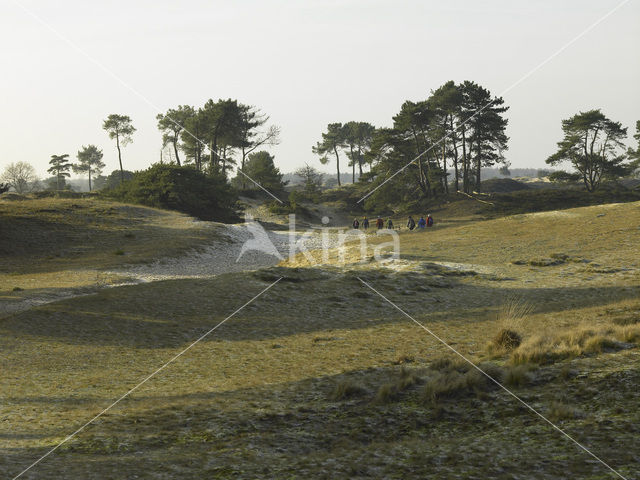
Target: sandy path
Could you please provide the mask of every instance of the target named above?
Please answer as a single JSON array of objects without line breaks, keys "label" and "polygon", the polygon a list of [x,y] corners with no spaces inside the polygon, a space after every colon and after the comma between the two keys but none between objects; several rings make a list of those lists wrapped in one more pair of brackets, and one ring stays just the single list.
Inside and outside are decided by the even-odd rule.
[{"label": "sandy path", "polygon": [[205,248],[179,257],[163,258],[149,264],[141,265],[129,265],[117,270],[99,272],[106,277],[114,277],[123,279],[116,283],[98,283],[80,288],[54,288],[40,289],[19,299],[0,302],[0,317],[64,299],[92,294],[101,289],[141,283],[173,279],[206,278],[225,273],[234,272],[250,271],[273,265],[288,257],[291,251],[298,252],[305,248],[310,251],[322,248],[324,241],[330,249],[336,247],[339,236],[335,233],[322,234],[318,228],[304,232],[274,231],[266,230],[256,223],[224,225],[222,233],[218,224],[216,239]]},{"label": "sandy path", "polygon": [[269,231],[254,223],[237,225],[225,225],[222,239],[214,242],[201,251],[191,253],[181,257],[161,259],[151,264],[131,266],[125,269],[109,272],[129,276],[133,281],[142,282],[186,278],[204,278],[225,273],[256,270],[263,267],[275,265],[282,260],[288,257],[291,251],[299,252],[305,248],[310,251],[322,248],[324,240],[329,248],[336,248],[339,236],[335,233],[322,234],[318,228],[307,232]]}]

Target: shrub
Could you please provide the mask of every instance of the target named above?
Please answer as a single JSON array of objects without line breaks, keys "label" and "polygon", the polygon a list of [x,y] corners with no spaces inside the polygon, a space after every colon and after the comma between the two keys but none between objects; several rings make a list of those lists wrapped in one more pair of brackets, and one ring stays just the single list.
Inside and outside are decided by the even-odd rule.
[{"label": "shrub", "polygon": [[108,197],[127,202],[180,211],[204,220],[231,221],[238,219],[235,209],[236,196],[226,180],[225,176],[219,173],[205,174],[189,166],[179,166],[171,164],[156,164],[145,170],[136,172],[132,179],[121,184],[115,188],[104,193]]}]

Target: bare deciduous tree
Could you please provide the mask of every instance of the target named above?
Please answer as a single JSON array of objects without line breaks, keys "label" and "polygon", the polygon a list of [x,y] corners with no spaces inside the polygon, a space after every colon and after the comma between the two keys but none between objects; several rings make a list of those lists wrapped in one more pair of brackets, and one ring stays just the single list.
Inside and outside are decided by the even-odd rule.
[{"label": "bare deciduous tree", "polygon": [[24,193],[32,190],[33,186],[33,183],[37,181],[37,176],[34,167],[30,164],[26,162],[16,162],[8,165],[0,178],[4,182],[14,189],[18,193]]}]

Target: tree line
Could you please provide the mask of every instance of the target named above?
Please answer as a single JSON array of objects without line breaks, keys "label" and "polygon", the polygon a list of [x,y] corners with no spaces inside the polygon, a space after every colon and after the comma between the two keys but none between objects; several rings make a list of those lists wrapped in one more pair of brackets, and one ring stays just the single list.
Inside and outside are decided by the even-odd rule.
[{"label": "tree line", "polygon": [[[226,176],[237,164],[241,173],[245,169],[248,156],[262,147],[277,145],[280,141],[280,127],[273,125],[268,125],[269,117],[255,106],[243,104],[231,99],[214,101],[210,99],[200,109],[185,105],[181,105],[157,116],[158,126],[163,135],[163,146],[171,145],[178,166],[182,165],[181,151],[184,155],[184,163],[194,166],[197,170],[213,174],[219,172]],[[247,182],[246,177],[241,184],[246,187]]]},{"label": "tree line", "polygon": [[[508,147],[506,107],[504,100],[477,83],[449,81],[430,93],[425,100],[403,102],[389,127],[377,128],[366,120],[329,123],[320,140],[310,149],[323,165],[335,161],[338,187],[342,185],[341,160],[351,167],[352,182],[356,183],[356,171],[360,192],[374,192],[368,200],[371,206],[433,198],[453,192],[472,193],[481,189],[483,168],[499,165],[506,172],[510,166],[503,156]],[[280,143],[280,127],[269,123],[269,117],[258,108],[232,99],[209,100],[201,106],[180,105],[156,116],[157,126],[162,135],[160,163],[164,165],[167,151],[169,163],[181,168],[189,168],[213,180],[211,186],[231,185],[233,189],[225,189],[226,193],[262,188],[277,195],[284,193],[285,184],[271,154],[263,149]],[[628,129],[607,117],[599,110],[589,110],[562,121],[563,138],[558,144],[558,151],[546,160],[551,165],[569,162],[576,172],[555,171],[552,176],[557,181],[582,182],[587,190],[593,191],[605,180],[628,175],[640,166],[640,147],[623,151]],[[114,142],[118,155],[119,168],[108,177],[103,177],[103,152],[95,145],[82,146],[72,163],[68,154],[52,155],[49,163],[56,190],[62,189],[71,172],[87,175],[91,191],[97,180],[113,189],[135,176],[123,166],[123,148],[132,141],[136,129],[128,115],[111,114],[103,122],[102,127]],[[23,161],[7,166],[1,178],[0,190],[12,187],[21,194],[36,180],[34,168]],[[295,172],[304,180],[304,191],[316,199],[322,177],[316,169],[307,165]],[[635,138],[640,144],[640,120]],[[229,176],[235,167],[237,171],[235,178]]]},{"label": "tree line", "polygon": [[[377,189],[375,195],[385,202],[411,198],[432,198],[444,193],[449,193],[450,185],[457,191],[469,192],[480,187],[482,168],[505,162],[503,153],[507,148],[508,138],[505,133],[507,121],[503,114],[508,110],[502,98],[493,97],[489,91],[474,82],[466,81],[459,84],[450,81],[430,93],[427,99],[415,102],[406,100],[392,120],[392,127],[376,128],[365,122],[331,123],[322,135],[322,140],[311,150],[321,156],[319,161],[326,163],[331,153],[335,159],[339,177],[339,151],[344,151],[352,166],[359,165],[361,182],[370,184],[371,189],[383,184],[391,176],[396,174],[386,189]],[[370,172],[362,176],[362,164],[370,165]],[[449,169],[453,169],[453,179],[449,178]]]},{"label": "tree line", "polygon": [[[404,102],[392,120],[392,127],[376,128],[365,122],[330,123],[312,150],[324,165],[334,159],[340,186],[340,154],[345,155],[353,169],[353,180],[355,184],[355,166],[359,166],[362,191],[372,191],[369,205],[433,198],[451,191],[469,193],[481,190],[483,168],[501,165],[501,171],[508,172],[510,164],[505,160],[504,153],[508,148],[507,121],[505,115],[509,108],[501,97],[494,96],[489,90],[472,81],[457,83],[449,81],[431,92],[425,100]],[[576,172],[555,171],[551,177],[553,181],[582,182],[588,191],[594,191],[603,180],[620,178],[631,174],[640,168],[640,146],[625,152],[623,143],[628,131],[618,122],[612,121],[599,110],[581,112],[562,122],[564,137],[558,144],[558,150],[545,161],[552,166],[568,161]],[[640,120],[636,125],[635,139],[640,143]],[[369,165],[369,172],[363,175],[362,165]]]}]

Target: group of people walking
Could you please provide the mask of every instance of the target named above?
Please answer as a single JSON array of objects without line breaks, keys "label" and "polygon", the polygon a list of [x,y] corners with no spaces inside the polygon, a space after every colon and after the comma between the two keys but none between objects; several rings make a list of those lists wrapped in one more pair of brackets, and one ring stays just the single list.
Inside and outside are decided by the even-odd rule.
[{"label": "group of people walking", "polygon": [[[432,216],[430,214],[425,217],[421,216],[417,223],[412,216],[408,217],[407,227],[410,231],[416,228],[421,229],[432,227],[434,223]],[[369,219],[365,216],[361,224],[357,218],[355,218],[352,225],[354,229],[360,229],[361,225],[363,230],[368,230],[370,224]],[[375,225],[378,230],[385,228],[385,222],[382,217],[378,217],[375,221]],[[390,217],[386,222],[386,229],[393,229],[394,225],[392,220]]]},{"label": "group of people walking", "polygon": [[422,229],[432,227],[434,223],[433,218],[429,213],[426,217],[421,216],[417,223],[415,221],[411,216],[409,216],[407,226],[411,230],[416,228]]}]

